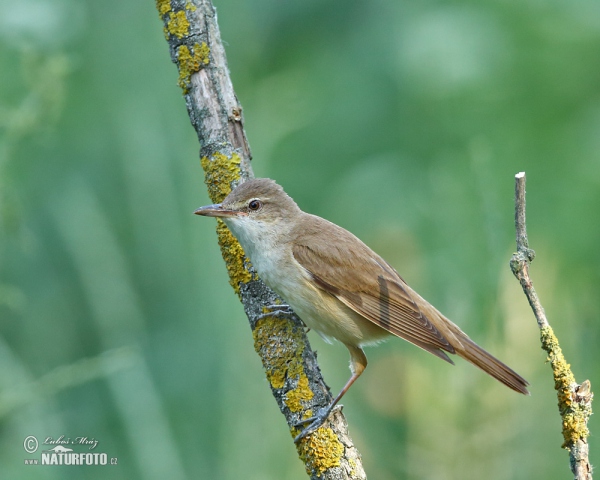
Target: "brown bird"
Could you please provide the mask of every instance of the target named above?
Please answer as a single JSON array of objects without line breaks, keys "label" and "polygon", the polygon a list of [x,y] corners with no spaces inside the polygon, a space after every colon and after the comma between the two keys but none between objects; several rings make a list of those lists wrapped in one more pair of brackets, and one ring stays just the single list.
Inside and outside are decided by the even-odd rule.
[{"label": "brown bird", "polygon": [[527,380],[473,342],[464,332],[412,289],[388,263],[350,232],[320,217],[303,212],[278,184],[268,178],[248,180],[233,190],[221,204],[205,206],[194,212],[199,215],[221,217],[238,240],[263,281],[283,298],[307,325],[328,341],[336,339],[348,348],[351,358],[351,377],[336,398],[315,416],[300,423],[309,425],[295,438],[296,442],[316,430],[325,420],[342,397],[368,365],[362,346],[378,343],[391,335],[402,338],[452,364],[447,354],[457,354],[515,391],[528,395]]}]

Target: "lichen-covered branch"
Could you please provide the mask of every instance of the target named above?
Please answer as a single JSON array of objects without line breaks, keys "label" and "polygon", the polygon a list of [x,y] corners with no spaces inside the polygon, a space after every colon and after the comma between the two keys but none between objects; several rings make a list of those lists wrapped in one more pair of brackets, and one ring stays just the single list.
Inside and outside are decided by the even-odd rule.
[{"label": "lichen-covered branch", "polygon": [[[250,151],[243,127],[243,116],[230,79],[224,48],[220,38],[215,9],[209,0],[156,0],[157,9],[164,24],[164,34],[169,45],[171,57],[179,71],[178,83],[182,90],[191,122],[197,133],[200,144],[200,156],[210,197],[216,203],[221,202],[230,191],[243,180],[253,177]],[[273,395],[290,428],[291,440],[298,433],[294,425],[331,401],[329,390],[321,376],[314,352],[310,348],[301,320],[292,313],[277,312],[272,306],[282,303],[280,298],[259,279],[238,242],[222,222],[217,223],[218,240],[233,288],[241,300],[250,322],[256,350],[262,360]],[[359,453],[348,436],[346,420],[338,409],[324,425],[297,445],[298,453],[310,478],[324,480],[357,480],[366,478]]]},{"label": "lichen-covered branch", "polygon": [[559,411],[562,419],[562,429],[564,441],[562,447],[570,451],[570,466],[576,480],[592,480],[592,470],[588,457],[589,447],[587,441],[589,434],[587,423],[589,418],[592,413],[591,404],[593,397],[589,380],[585,380],[581,385],[577,383],[568,363],[566,362],[558,341],[546,318],[545,312],[536,293],[529,275],[529,265],[536,255],[529,247],[526,229],[525,200],[525,172],[520,172],[515,177],[515,219],[517,246],[517,251],[512,257],[510,263],[511,269],[520,283],[533,311],[540,329],[542,347],[548,354],[548,359],[552,367],[557,394]]}]

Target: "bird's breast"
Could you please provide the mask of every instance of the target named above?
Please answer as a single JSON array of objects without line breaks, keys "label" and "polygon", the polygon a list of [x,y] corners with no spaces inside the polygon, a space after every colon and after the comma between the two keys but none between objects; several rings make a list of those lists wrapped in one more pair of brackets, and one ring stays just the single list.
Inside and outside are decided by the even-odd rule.
[{"label": "bird's breast", "polygon": [[311,274],[298,263],[293,256],[290,248],[288,252],[272,255],[267,259],[260,255],[255,265],[260,277],[271,288],[294,310],[307,326],[318,333],[331,344],[332,339],[336,339],[345,344],[354,346],[376,343],[390,335],[386,331],[349,308],[332,295],[318,287],[312,278]]},{"label": "bird's breast", "polygon": [[291,243],[282,241],[280,236],[268,231],[268,225],[259,225],[242,218],[235,222],[225,221],[239,241],[261,279],[280,296],[295,311],[308,327],[316,331],[329,342],[334,338],[348,345],[363,345],[380,341],[389,335],[385,330],[371,322],[345,305],[332,295],[318,287],[310,274],[293,256]]}]

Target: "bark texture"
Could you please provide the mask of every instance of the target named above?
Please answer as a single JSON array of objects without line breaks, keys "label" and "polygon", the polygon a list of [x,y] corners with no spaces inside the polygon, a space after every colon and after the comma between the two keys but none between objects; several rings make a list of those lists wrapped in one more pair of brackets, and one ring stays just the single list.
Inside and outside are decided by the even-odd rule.
[{"label": "bark texture", "polygon": [[589,380],[585,380],[581,385],[577,383],[569,365],[565,359],[557,339],[547,320],[546,315],[529,276],[529,266],[535,257],[535,253],[529,246],[526,230],[525,189],[526,180],[525,172],[520,172],[515,177],[515,219],[517,251],[512,257],[510,263],[511,269],[520,283],[533,311],[540,329],[542,349],[548,353],[548,360],[551,365],[558,397],[558,406],[562,421],[562,429],[564,441],[562,447],[570,451],[570,468],[576,480],[592,480],[592,468],[588,460],[589,447],[587,441],[589,434],[587,424],[592,411],[591,404],[593,397]]},{"label": "bark texture", "polygon": [[[242,108],[234,92],[218,27],[216,13],[210,0],[156,0],[156,6],[162,21],[172,60],[177,65],[179,73],[178,83],[182,90],[190,119],[200,142],[200,157],[209,194],[214,203],[220,203],[236,184],[254,176],[250,165],[251,155],[243,126]],[[331,394],[320,373],[315,354],[310,347],[301,321],[295,314],[278,311],[275,306],[284,302],[260,280],[237,241],[222,222],[218,221],[217,229],[218,239],[233,289],[241,300],[251,326],[255,348],[261,358],[274,397],[290,429],[290,443],[298,432],[294,425],[331,401]],[[345,480],[366,479],[359,454],[348,434],[346,421],[339,408],[322,427],[299,443],[296,448],[309,476],[314,479]]]}]

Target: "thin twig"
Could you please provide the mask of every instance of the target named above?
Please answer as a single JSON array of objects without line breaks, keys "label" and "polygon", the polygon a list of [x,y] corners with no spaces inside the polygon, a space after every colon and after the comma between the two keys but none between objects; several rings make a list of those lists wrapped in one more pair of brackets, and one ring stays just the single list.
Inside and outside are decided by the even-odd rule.
[{"label": "thin twig", "polygon": [[548,359],[552,367],[558,399],[558,406],[562,421],[562,429],[564,441],[562,447],[570,451],[570,468],[574,475],[575,480],[592,480],[592,468],[588,460],[589,449],[587,438],[589,434],[587,423],[592,411],[591,404],[593,397],[589,380],[585,380],[581,385],[577,383],[568,363],[564,357],[558,341],[547,320],[545,312],[536,293],[529,275],[529,266],[536,254],[529,246],[526,230],[525,199],[525,187],[526,181],[525,172],[520,172],[515,177],[515,219],[517,251],[512,257],[510,262],[511,270],[519,281],[533,311],[540,329],[542,347],[548,354]]},{"label": "thin twig", "polygon": [[[254,175],[250,165],[251,156],[243,125],[242,109],[234,92],[220,35],[215,10],[210,0],[155,0],[173,60],[179,71],[179,85],[182,89],[191,122],[197,134],[201,146],[200,155],[209,194],[214,203],[221,202],[234,186]],[[217,228],[218,239],[230,278],[230,283],[239,297],[250,322],[255,348],[261,359],[274,397],[289,426],[291,442],[297,433],[295,426],[301,419],[311,417],[312,413],[329,404],[332,396],[320,373],[315,354],[310,347],[301,320],[291,312],[287,315],[265,315],[271,306],[281,303],[281,299],[259,279],[239,244],[223,223],[219,222]],[[316,480],[366,480],[359,453],[348,434],[346,420],[339,409],[330,418],[328,422],[309,437],[301,441],[296,447],[310,477]],[[240,409],[245,404],[240,398]]]}]

